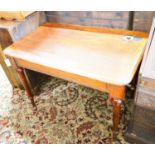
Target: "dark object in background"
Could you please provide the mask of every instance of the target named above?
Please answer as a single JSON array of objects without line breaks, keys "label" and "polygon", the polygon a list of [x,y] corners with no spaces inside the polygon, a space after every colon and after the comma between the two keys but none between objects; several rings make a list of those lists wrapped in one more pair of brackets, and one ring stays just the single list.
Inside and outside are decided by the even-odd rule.
[{"label": "dark object in background", "polygon": [[155,20],[154,20],[150,33],[147,46],[146,47],[145,54],[142,65],[140,71],[139,79],[137,87],[136,95],[135,100],[134,110],[131,121],[129,125],[129,127],[126,133],[126,138],[129,142],[134,143],[155,143],[155,60]]}]

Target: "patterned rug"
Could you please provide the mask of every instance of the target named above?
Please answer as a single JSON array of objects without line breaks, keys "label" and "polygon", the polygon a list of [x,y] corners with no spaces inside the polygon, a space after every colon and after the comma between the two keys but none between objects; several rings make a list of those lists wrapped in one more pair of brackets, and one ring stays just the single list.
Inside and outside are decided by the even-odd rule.
[{"label": "patterned rug", "polygon": [[23,90],[15,89],[12,96],[11,101],[6,104],[0,103],[0,143],[37,143],[35,144],[44,143],[61,143],[70,144],[91,143],[95,144],[110,143],[127,143],[124,138],[124,134],[128,121],[130,118],[130,112],[132,109],[132,99],[126,99],[124,106],[121,108],[124,114],[121,120],[120,127],[117,137],[114,142],[112,139],[112,107],[108,104],[107,97],[108,99],[108,94],[73,83],[69,82],[59,79],[55,78],[51,78],[49,81],[45,82],[41,85],[41,91],[39,95],[35,96],[35,101],[37,105],[37,110],[33,109],[31,104],[24,91]]}]

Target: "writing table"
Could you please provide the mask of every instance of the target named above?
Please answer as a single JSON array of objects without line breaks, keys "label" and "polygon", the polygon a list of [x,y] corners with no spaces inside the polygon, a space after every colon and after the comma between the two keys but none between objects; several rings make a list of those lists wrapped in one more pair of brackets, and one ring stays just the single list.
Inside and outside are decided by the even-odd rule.
[{"label": "writing table", "polygon": [[47,23],[38,28],[30,34],[8,47],[4,52],[10,59],[16,68],[17,71],[25,89],[33,105],[35,106],[33,95],[28,84],[24,73],[24,69],[28,69],[43,73],[71,81],[89,87],[102,91],[108,92],[113,106],[113,129],[116,130],[118,129],[122,100],[124,99],[125,93],[125,86],[131,82],[135,74],[142,59],[144,49],[147,39],[147,34],[142,32],[138,32],[123,30],[117,30],[105,28],[99,28],[84,26],[62,24],[52,23]]}]

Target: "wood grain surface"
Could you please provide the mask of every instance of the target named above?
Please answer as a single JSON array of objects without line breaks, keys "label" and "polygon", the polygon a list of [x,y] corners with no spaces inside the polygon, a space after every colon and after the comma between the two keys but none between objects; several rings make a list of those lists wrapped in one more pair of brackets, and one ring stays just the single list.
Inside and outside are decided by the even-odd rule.
[{"label": "wood grain surface", "polygon": [[[136,34],[142,34],[138,32],[130,32],[130,37],[125,35],[130,31],[125,31],[126,33],[122,34],[121,30],[103,29],[96,29],[88,27],[76,26],[72,26],[68,25],[69,28],[65,27],[53,27],[49,24],[45,24],[47,25],[41,26],[34,31],[29,35],[18,41],[4,51],[5,54],[10,57],[15,63],[16,67],[18,71],[25,68],[57,77],[71,81],[96,89],[110,93],[109,94],[109,98],[113,107],[113,136],[114,138],[119,125],[122,101],[125,95],[125,85],[131,82],[136,71],[137,70],[142,58],[144,49],[147,39],[142,37],[136,36]],[[25,78],[24,74],[22,74],[21,79],[25,86],[25,90],[27,91],[27,95],[31,91]],[[31,103],[34,104],[33,96],[30,94]],[[98,31],[102,31],[101,33]]]},{"label": "wood grain surface", "polygon": [[31,63],[40,64],[47,67],[57,69],[66,72],[97,80],[102,82],[106,82],[112,84],[122,86],[130,83],[141,60],[143,55],[143,51],[147,40],[146,38],[138,38],[134,37],[130,40],[124,39],[124,35],[120,34],[108,33],[102,33],[83,31],[62,28],[50,27],[41,26],[29,35],[14,44],[8,48],[4,51],[6,55],[24,60]]}]

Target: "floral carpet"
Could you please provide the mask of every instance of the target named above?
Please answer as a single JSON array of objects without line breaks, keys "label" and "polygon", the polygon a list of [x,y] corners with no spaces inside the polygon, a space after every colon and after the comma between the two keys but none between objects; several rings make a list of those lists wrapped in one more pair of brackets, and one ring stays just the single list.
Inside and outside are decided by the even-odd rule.
[{"label": "floral carpet", "polygon": [[13,144],[11,143],[22,144],[33,143],[37,144],[50,143],[63,144],[61,143],[70,144],[80,144],[82,143],[87,144],[89,143],[94,144],[123,143],[127,143],[124,138],[124,134],[128,121],[130,118],[130,112],[132,108],[132,100],[128,99],[125,100],[125,104],[122,108],[123,113],[120,125],[120,128],[116,138],[113,142],[112,139],[112,107],[108,104],[107,97],[108,99],[108,94],[73,83],[69,82],[56,78],[52,78],[48,81],[44,82],[41,86],[41,91],[39,95],[35,96],[35,101],[37,105],[37,110],[33,108],[29,100],[25,94],[25,91],[17,89],[14,89],[13,94],[11,98],[11,102],[0,103],[0,143],[6,143]]}]

